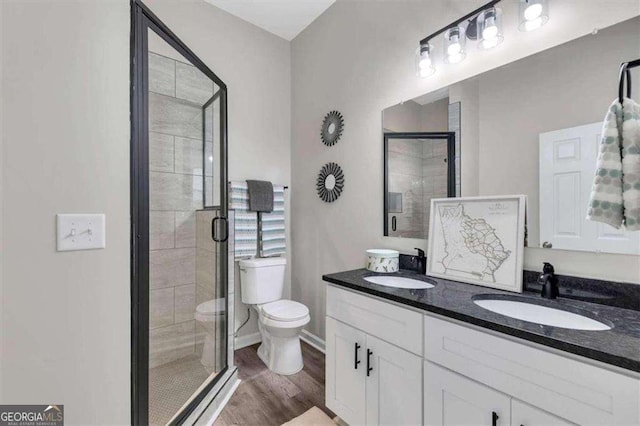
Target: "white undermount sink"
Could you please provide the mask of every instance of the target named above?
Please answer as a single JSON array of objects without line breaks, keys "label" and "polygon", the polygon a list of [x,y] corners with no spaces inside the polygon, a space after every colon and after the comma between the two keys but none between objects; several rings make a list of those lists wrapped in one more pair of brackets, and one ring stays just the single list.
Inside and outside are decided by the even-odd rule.
[{"label": "white undermount sink", "polygon": [[368,277],[364,277],[365,280],[372,283],[384,286],[399,288],[410,289],[427,289],[432,288],[435,286],[428,282],[403,277],[393,276],[370,276]]},{"label": "white undermount sink", "polygon": [[596,331],[610,330],[612,327],[591,318],[575,313],[559,309],[552,308],[528,302],[499,299],[478,299],[473,302],[483,308],[493,312],[513,318],[539,324],[568,329]]}]

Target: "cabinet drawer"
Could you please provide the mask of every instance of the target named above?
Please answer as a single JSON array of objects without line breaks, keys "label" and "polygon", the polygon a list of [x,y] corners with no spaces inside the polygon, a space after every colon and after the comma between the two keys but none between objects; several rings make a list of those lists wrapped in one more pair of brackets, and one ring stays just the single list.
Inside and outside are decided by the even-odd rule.
[{"label": "cabinet drawer", "polygon": [[429,361],[442,365],[463,375],[560,417],[582,425],[623,425],[640,424],[640,379],[627,376],[583,362],[473,329],[426,315],[425,320],[425,356]]},{"label": "cabinet drawer", "polygon": [[416,354],[422,355],[422,314],[376,299],[372,296],[367,296],[344,290],[328,285],[327,290],[327,315],[366,332],[383,340],[396,345]]}]

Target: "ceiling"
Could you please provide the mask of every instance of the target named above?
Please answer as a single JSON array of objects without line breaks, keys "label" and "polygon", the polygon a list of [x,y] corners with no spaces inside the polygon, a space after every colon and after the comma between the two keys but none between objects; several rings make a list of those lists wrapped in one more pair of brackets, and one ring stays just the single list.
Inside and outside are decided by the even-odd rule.
[{"label": "ceiling", "polygon": [[235,16],[289,41],[294,38],[329,7],[333,4],[335,0],[204,0],[207,2]]}]

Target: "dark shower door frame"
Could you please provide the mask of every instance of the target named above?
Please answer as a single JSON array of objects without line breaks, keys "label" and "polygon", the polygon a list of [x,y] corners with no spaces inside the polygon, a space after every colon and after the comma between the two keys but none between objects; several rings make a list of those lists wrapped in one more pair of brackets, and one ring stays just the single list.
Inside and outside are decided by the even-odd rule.
[{"label": "dark shower door frame", "polygon": [[389,156],[388,152],[390,139],[441,139],[447,141],[447,197],[456,197],[456,185],[455,178],[456,174],[455,165],[455,132],[383,132],[383,139],[384,181],[383,195],[384,193],[383,210],[383,236],[389,236],[389,222],[388,218],[389,204]]},{"label": "dark shower door frame", "polygon": [[[148,115],[148,30],[154,32],[220,87],[220,197],[219,216],[214,219],[216,223],[212,236],[218,245],[221,257],[219,279],[224,283],[228,283],[228,220],[228,210],[227,115],[227,88],[224,82],[218,77],[164,24],[139,0],[131,0],[131,85],[130,89],[131,127],[130,175],[131,183],[131,319],[131,419],[133,425],[147,425],[149,421],[148,405],[149,401],[148,381],[149,377],[149,196]],[[173,423],[180,424],[193,412],[228,369],[228,363],[178,415]],[[228,316],[228,298],[226,298],[226,311]],[[220,230],[225,234],[220,239]]]}]

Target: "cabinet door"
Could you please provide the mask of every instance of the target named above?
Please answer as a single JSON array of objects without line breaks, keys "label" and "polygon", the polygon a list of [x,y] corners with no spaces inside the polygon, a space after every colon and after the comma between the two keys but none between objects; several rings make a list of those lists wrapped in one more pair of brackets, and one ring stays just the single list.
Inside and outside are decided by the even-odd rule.
[{"label": "cabinet door", "polygon": [[326,406],[346,422],[351,425],[363,425],[365,421],[365,410],[366,346],[366,334],[327,316],[326,321]]},{"label": "cabinet door", "polygon": [[518,400],[512,399],[512,419],[511,426],[571,426],[575,424],[550,414],[537,408],[535,408]]},{"label": "cabinet door", "polygon": [[425,426],[510,426],[510,397],[458,374],[429,362],[425,360],[424,367],[424,394]]},{"label": "cabinet door", "polygon": [[365,371],[367,371],[366,384],[366,425],[422,425],[422,358],[367,334],[367,344],[364,356]]}]

